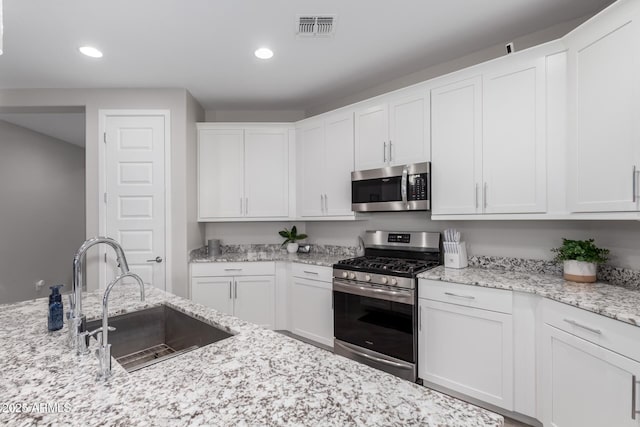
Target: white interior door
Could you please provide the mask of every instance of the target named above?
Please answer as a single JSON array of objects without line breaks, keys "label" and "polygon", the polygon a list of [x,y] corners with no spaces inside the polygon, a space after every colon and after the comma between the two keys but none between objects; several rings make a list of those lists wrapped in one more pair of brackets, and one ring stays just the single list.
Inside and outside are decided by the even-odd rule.
[{"label": "white interior door", "polygon": [[[145,283],[164,290],[166,254],[165,249],[165,122],[167,118],[163,115],[106,115],[104,121],[105,163],[105,191],[104,198],[106,218],[104,232],[122,245],[131,271],[139,275]],[[103,286],[111,280],[116,269],[115,257],[109,248],[106,252],[106,264],[101,279],[105,281]]]}]

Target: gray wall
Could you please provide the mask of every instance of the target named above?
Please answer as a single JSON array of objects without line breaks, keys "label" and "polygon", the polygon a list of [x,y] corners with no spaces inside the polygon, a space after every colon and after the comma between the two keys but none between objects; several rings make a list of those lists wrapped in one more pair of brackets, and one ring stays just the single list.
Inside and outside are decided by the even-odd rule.
[{"label": "gray wall", "polygon": [[[48,295],[48,286],[64,282],[67,292],[71,284],[71,262],[75,252],[84,240],[85,232],[85,149],[73,145],[0,120],[0,304],[30,299]],[[34,283],[39,280],[45,280],[45,288],[38,293]]]},{"label": "gray wall", "polygon": [[[187,104],[191,105],[190,118],[204,117],[204,113],[199,105],[193,100],[185,89],[20,89],[10,90],[0,90],[0,108],[51,107],[84,106],[86,114],[86,238],[99,234],[99,160],[98,149],[100,141],[99,128],[99,115],[101,109],[165,109],[170,111],[171,167],[171,186],[168,190],[171,194],[170,221],[171,245],[166,254],[167,262],[171,268],[171,275],[167,277],[167,290],[181,296],[188,296],[188,267],[186,256],[195,240],[193,236],[201,233],[201,227],[195,222],[195,218],[187,218],[188,213],[195,213],[196,188],[188,185],[190,174],[195,173],[196,166],[194,153],[195,139],[194,123],[188,121]],[[87,255],[87,288],[96,289],[98,285],[97,250]]]}]

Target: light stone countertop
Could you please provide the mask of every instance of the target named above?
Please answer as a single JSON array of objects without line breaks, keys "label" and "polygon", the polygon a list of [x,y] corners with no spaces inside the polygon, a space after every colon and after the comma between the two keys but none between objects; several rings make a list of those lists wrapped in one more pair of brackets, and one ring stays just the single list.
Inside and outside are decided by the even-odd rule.
[{"label": "light stone countertop", "polygon": [[248,251],[244,252],[223,253],[217,256],[201,254],[191,257],[191,262],[196,263],[229,262],[244,262],[267,261],[287,261],[313,265],[330,267],[342,259],[348,258],[351,256],[339,255],[335,255],[323,253],[314,253],[304,254],[298,253],[290,254],[284,251]]},{"label": "light stone countertop", "polygon": [[[46,329],[47,299],[42,299],[0,306],[0,359],[3,368],[0,372],[0,424],[7,425],[209,425],[224,426],[247,425],[345,426],[503,426],[501,416],[361,364],[161,291],[148,287],[146,301],[141,304],[136,287],[122,285],[114,289],[110,303],[110,313],[121,313],[163,303],[231,332],[234,336],[133,373],[127,373],[117,363],[113,363],[113,376],[106,382],[97,380],[98,361],[93,355],[77,356],[66,347],[67,327],[50,334]],[[96,292],[84,296],[83,307],[89,319],[99,318],[101,296]],[[22,412],[8,412],[17,404],[22,404]],[[48,413],[44,404],[59,411]],[[92,341],[92,354],[97,345]]]},{"label": "light stone countertop", "polygon": [[560,277],[552,275],[510,271],[499,269],[473,268],[453,269],[441,266],[422,273],[417,277],[424,279],[436,280],[455,283],[524,292],[535,294],[630,324],[640,327],[640,289],[623,287],[599,282],[589,284],[572,282],[567,281]]}]

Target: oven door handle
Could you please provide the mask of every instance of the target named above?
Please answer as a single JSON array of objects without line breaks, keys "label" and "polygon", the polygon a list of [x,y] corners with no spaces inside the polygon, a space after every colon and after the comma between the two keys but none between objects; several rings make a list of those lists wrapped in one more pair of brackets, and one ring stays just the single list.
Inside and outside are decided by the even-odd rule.
[{"label": "oven door handle", "polygon": [[352,353],[356,354],[356,355],[372,361],[390,366],[401,369],[411,369],[411,366],[391,361],[381,358],[369,355],[361,351],[357,350],[351,346],[341,343],[334,341],[334,346],[339,346]]},{"label": "oven door handle", "polygon": [[404,291],[393,291],[366,286],[361,286],[349,283],[338,279],[333,279],[333,290],[340,292],[367,297],[405,303],[410,305],[414,305],[414,292],[410,290]]}]

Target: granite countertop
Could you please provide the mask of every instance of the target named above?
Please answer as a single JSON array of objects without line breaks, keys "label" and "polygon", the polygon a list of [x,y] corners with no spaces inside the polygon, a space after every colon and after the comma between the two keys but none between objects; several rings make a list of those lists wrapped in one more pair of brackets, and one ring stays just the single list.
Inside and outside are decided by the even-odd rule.
[{"label": "granite countertop", "polygon": [[520,272],[497,269],[476,268],[452,269],[441,266],[420,274],[418,278],[516,291],[535,294],[583,309],[640,327],[640,289],[623,287],[599,282],[587,284],[567,281],[560,277],[552,275]]},{"label": "granite countertop", "polygon": [[[93,353],[97,344],[92,340],[92,355],[75,356],[66,345],[68,334],[67,327],[51,333],[46,330],[46,298],[0,306],[0,358],[3,368],[0,372],[0,423],[7,425],[57,424],[62,425],[326,425],[395,426],[418,425],[441,426],[503,426],[501,416],[342,357],[153,288],[147,288],[146,302],[140,302],[137,287],[124,285],[113,290],[110,303],[110,314],[121,313],[163,303],[231,332],[234,336],[133,373],[128,373],[117,363],[113,362],[113,376],[107,381],[97,380],[98,362]],[[83,299],[84,310],[89,319],[99,318],[101,295],[89,292]],[[23,405],[17,413],[17,404]]]},{"label": "granite countertop", "polygon": [[348,258],[351,256],[329,254],[325,253],[313,253],[306,254],[298,253],[290,254],[285,251],[275,251],[256,251],[228,252],[218,256],[208,255],[202,252],[191,256],[190,262],[198,263],[217,262],[243,262],[266,261],[288,261],[307,264],[330,267],[342,259]]}]

